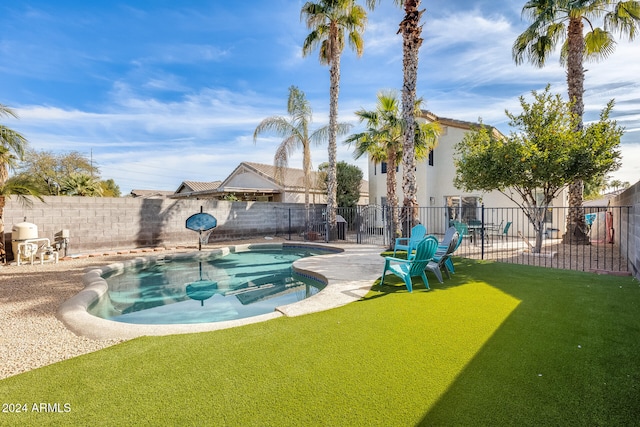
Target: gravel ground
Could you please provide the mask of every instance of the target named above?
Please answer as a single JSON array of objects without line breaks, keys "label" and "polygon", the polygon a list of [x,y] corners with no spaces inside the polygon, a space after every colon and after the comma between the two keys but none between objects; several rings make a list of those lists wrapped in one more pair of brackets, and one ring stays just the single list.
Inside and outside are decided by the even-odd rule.
[{"label": "gravel ground", "polygon": [[[101,349],[121,342],[124,340],[110,340],[98,341],[78,336],[71,332],[56,317],[56,312],[59,306],[82,289],[82,276],[88,268],[99,266],[140,256],[150,255],[149,252],[117,255],[104,255],[61,261],[57,264],[48,263],[43,265],[0,265],[0,379]],[[226,246],[230,244],[281,242],[279,239],[266,240],[265,239],[210,245],[206,248]],[[188,248],[177,251],[192,251],[196,248]],[[162,252],[176,251],[176,249],[169,249]]]}]

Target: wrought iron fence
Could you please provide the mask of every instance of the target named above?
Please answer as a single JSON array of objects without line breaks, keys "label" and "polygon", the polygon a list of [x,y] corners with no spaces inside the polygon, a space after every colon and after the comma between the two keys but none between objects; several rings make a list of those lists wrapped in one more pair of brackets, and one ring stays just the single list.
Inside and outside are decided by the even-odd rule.
[{"label": "wrought iron fence", "polygon": [[[551,207],[539,214],[539,220],[536,227],[523,211],[516,207],[487,207],[483,205],[476,207],[418,207],[419,222],[427,227],[427,232],[441,239],[449,226],[455,226],[464,237],[456,255],[468,258],[587,271],[628,272],[628,245],[620,245],[621,240],[629,242],[631,238],[629,222],[630,207],[583,207],[588,241],[580,243],[577,237],[565,233],[566,219],[570,212],[568,207]],[[280,216],[277,233],[289,240],[298,240],[371,244],[392,247],[396,237],[407,237],[412,225],[400,209],[396,212],[399,222],[395,228],[392,223],[393,213],[389,207],[372,205],[337,209],[337,228],[330,231],[326,219],[326,210],[324,206],[313,207],[308,210],[287,208]]]}]

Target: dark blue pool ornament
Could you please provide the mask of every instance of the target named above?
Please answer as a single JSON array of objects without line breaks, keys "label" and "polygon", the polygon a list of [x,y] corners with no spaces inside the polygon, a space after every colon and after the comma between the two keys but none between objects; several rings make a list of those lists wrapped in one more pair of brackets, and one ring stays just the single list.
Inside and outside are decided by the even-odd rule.
[{"label": "dark blue pool ornament", "polygon": [[195,231],[199,232],[199,250],[201,250],[202,243],[203,237],[203,232],[206,233],[204,237],[208,238],[211,232],[217,225],[217,219],[213,216],[207,213],[204,213],[201,205],[201,209],[200,213],[194,214],[187,218],[186,223],[186,228]]}]

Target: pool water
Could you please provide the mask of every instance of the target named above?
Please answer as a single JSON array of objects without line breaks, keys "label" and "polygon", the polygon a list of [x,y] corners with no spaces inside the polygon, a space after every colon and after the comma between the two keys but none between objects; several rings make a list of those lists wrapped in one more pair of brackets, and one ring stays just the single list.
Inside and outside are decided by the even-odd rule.
[{"label": "pool water", "polygon": [[108,292],[89,308],[89,313],[113,321],[138,324],[187,324],[224,321],[250,317],[272,312],[276,307],[300,301],[317,293],[324,287],[324,283],[299,276],[292,271],[292,264],[296,259],[328,252],[311,248],[283,248],[279,249],[264,249],[233,253],[213,258],[197,258],[159,260],[153,265],[144,269],[138,268],[126,269],[122,273],[103,276],[108,284]]}]

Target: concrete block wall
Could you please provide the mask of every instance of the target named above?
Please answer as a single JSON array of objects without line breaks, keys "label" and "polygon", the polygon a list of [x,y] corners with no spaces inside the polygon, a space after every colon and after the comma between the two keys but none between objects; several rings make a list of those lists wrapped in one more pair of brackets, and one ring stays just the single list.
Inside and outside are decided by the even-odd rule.
[{"label": "concrete block wall", "polygon": [[185,228],[186,219],[193,214],[200,212],[201,205],[204,211],[216,217],[218,224],[208,241],[251,237],[281,235],[287,233],[290,225],[295,229],[303,229],[305,218],[303,206],[295,204],[256,202],[232,202],[213,200],[182,200],[125,198],[57,197],[44,197],[44,202],[32,198],[31,206],[24,206],[15,196],[8,200],[4,209],[5,239],[7,247],[11,247],[11,231],[14,224],[25,221],[36,224],[39,236],[54,240],[55,233],[67,228],[70,232],[69,254],[100,250],[109,250],[139,247],[186,245],[198,245],[198,234]]},{"label": "concrete block wall", "polygon": [[630,206],[629,214],[627,218],[622,218],[621,228],[626,229],[628,226],[629,232],[629,240],[622,239],[620,243],[621,245],[622,253],[628,254],[629,269],[636,279],[640,280],[640,188],[640,181],[612,200],[612,205],[617,206]]}]

